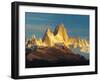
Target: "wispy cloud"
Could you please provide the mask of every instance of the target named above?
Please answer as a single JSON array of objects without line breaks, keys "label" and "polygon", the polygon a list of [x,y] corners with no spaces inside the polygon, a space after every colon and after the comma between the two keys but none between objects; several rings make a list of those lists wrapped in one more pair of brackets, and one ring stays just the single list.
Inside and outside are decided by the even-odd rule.
[{"label": "wispy cloud", "polygon": [[75,37],[89,38],[89,17],[88,15],[84,16],[86,15],[74,15],[68,14],[70,15],[66,14],[56,14],[42,13],[38,13],[26,12],[25,17],[25,24],[26,32],[25,30],[26,35],[30,35],[28,34],[32,35],[32,33],[36,34],[38,37],[42,36],[48,27],[52,29],[54,32],[54,30],[56,26],[57,25],[61,23],[63,23],[68,31],[69,35]]},{"label": "wispy cloud", "polygon": [[44,34],[47,28],[51,26],[47,25],[39,25],[41,24],[37,25],[26,24],[25,27],[25,31],[26,37],[30,37],[29,38],[33,35],[31,34],[35,34],[37,38],[39,38],[43,37]]},{"label": "wispy cloud", "polygon": [[28,31],[32,30],[31,31],[33,30],[34,32],[38,31],[39,32],[44,31],[50,26],[48,25],[40,25],[42,24],[36,25],[26,24],[25,27],[26,30]]}]

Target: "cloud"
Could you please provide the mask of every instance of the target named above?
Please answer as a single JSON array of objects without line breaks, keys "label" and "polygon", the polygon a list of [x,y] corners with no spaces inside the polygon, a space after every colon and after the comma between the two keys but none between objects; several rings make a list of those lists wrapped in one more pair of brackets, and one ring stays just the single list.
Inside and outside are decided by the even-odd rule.
[{"label": "cloud", "polygon": [[37,31],[38,32],[42,32],[46,30],[49,26],[50,25],[40,25],[42,24],[36,25],[26,24],[25,27],[26,31],[32,31],[32,29],[35,33]]}]

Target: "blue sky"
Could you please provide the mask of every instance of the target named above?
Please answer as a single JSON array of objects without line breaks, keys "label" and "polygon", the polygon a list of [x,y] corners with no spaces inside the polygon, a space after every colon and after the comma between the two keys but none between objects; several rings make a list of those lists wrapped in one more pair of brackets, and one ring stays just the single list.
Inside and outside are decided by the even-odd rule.
[{"label": "blue sky", "polygon": [[43,13],[37,13],[29,12],[25,12],[25,30],[26,28],[25,33],[26,37],[29,38],[33,35],[31,34],[35,34],[37,38],[42,38],[45,32],[48,27],[52,29],[53,32],[55,28],[58,24],[59,24],[63,23],[65,27],[68,31],[68,35],[71,37],[79,37],[85,39],[89,39],[89,16],[87,15],[79,15],[63,14],[59,14]]}]

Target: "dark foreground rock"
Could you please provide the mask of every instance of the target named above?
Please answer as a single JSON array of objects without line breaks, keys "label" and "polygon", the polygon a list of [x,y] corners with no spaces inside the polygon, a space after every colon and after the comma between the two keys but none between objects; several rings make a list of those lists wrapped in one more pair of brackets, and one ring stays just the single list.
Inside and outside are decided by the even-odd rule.
[{"label": "dark foreground rock", "polygon": [[66,47],[59,47],[61,48],[57,47],[46,47],[44,48],[38,48],[36,51],[26,52],[26,68],[42,67],[49,67],[64,66],[74,66],[85,65],[89,65],[89,61],[84,58],[85,57],[78,55],[80,54],[76,54]]}]

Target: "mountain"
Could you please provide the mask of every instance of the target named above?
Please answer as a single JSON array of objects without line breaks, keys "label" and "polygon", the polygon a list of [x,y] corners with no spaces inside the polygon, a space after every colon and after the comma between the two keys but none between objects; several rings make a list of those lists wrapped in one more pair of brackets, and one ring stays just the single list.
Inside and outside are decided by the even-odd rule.
[{"label": "mountain", "polygon": [[[62,24],[58,25],[55,29],[54,34],[56,39],[57,38],[60,39],[62,36],[63,41],[67,41],[68,40],[68,36],[67,31],[64,26],[64,24]],[[60,35],[61,37],[59,37]]]},{"label": "mountain", "polygon": [[[64,25],[65,24],[60,24],[55,28],[54,32],[49,28],[47,28],[46,32],[44,34],[43,38],[39,38],[37,39],[34,34],[32,35],[31,39],[25,41],[26,47],[26,53],[25,51],[26,59],[26,68],[40,67],[57,66],[66,66],[83,65],[89,65],[89,59],[86,59],[82,54],[87,54],[88,56],[89,52],[89,41],[84,39],[82,39],[79,37],[71,37],[68,35],[68,31]],[[83,53],[81,54],[79,53]]]},{"label": "mountain", "polygon": [[41,46],[42,44],[42,39],[41,38],[37,39],[33,33],[31,41],[32,43],[32,45],[36,45]]},{"label": "mountain", "polygon": [[88,65],[89,63],[90,62],[83,57],[77,54],[76,54],[68,48],[64,46],[62,47],[54,46],[56,47],[48,47],[40,48],[35,51],[31,51],[30,53],[26,54],[26,68],[30,68],[33,67],[31,68],[38,67],[45,67],[60,66],[68,66],[83,65]]},{"label": "mountain", "polygon": [[70,36],[69,41],[69,46],[72,46],[74,48],[80,48],[80,51],[85,53],[89,53],[89,49],[90,51],[89,46],[89,41],[88,41],[84,39],[76,38],[71,38]]},{"label": "mountain", "polygon": [[45,33],[43,37],[43,42],[48,46],[54,46],[55,40],[54,35],[50,28],[48,28]]},{"label": "mountain", "polygon": [[67,43],[68,39],[68,34],[65,32],[67,32],[63,24],[61,24],[56,27],[54,32],[52,32],[50,28],[47,29],[43,37],[43,43],[47,44],[47,46],[53,46],[58,43],[62,43],[62,44],[66,45],[65,42],[66,41]]},{"label": "mountain", "polygon": [[70,48],[70,46],[74,48],[80,48],[80,51],[83,52],[89,53],[89,41],[84,39],[80,39],[79,37],[77,38],[73,38],[68,36],[68,30],[64,28],[67,28],[63,25],[65,24],[59,24],[55,29],[53,33],[52,30],[49,28],[47,29],[42,39],[40,38],[38,39],[34,36],[36,35],[33,35],[30,41],[33,43],[29,44],[29,45],[33,46],[31,45],[36,45],[42,47],[52,47],[59,44],[60,45],[67,46],[65,47]]}]

